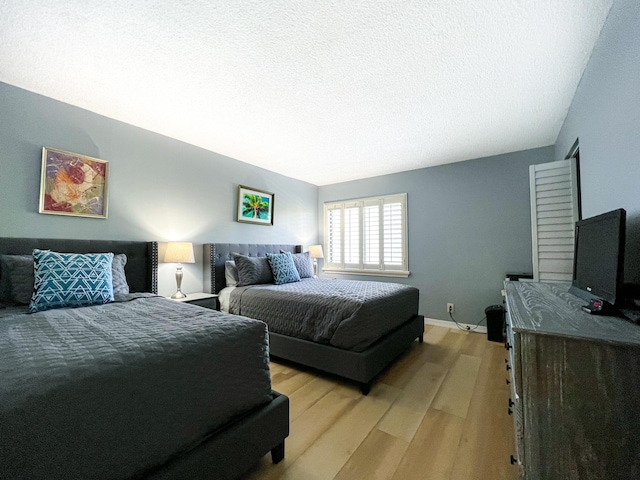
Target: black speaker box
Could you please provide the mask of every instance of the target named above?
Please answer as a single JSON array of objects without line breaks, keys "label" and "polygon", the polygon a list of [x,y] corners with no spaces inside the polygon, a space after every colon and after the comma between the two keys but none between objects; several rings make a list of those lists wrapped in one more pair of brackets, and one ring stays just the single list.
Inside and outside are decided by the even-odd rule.
[{"label": "black speaker box", "polygon": [[505,318],[505,311],[503,305],[494,305],[486,307],[485,312],[487,323],[487,332],[488,340],[501,343],[504,342]]}]

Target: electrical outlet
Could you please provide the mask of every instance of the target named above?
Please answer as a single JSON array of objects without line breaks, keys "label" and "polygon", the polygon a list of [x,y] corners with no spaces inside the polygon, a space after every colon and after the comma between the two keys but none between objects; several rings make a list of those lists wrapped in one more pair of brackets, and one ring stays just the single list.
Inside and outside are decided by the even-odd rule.
[{"label": "electrical outlet", "polygon": [[447,313],[453,313],[454,311],[454,303],[447,303]]}]

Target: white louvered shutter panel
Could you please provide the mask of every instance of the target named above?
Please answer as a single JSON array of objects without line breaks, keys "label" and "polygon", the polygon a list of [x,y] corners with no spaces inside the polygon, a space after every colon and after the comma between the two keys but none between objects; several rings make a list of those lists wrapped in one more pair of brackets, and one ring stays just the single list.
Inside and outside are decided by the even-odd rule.
[{"label": "white louvered shutter panel", "polygon": [[380,201],[376,201],[375,203],[365,204],[363,210],[363,261],[365,268],[370,265],[380,268],[380,212]]},{"label": "white louvered shutter panel", "polygon": [[572,280],[575,223],[578,219],[577,176],[575,159],[559,161],[530,166],[530,185],[534,281],[546,282],[568,282]]},{"label": "white louvered shutter panel", "polygon": [[326,260],[327,264],[334,265],[342,265],[342,208],[338,206],[327,208],[326,221],[326,229],[327,229],[325,250]]},{"label": "white louvered shutter panel", "polygon": [[385,203],[383,211],[384,225],[384,263],[386,267],[399,266],[403,266],[404,244],[404,224],[402,213],[402,206],[400,202],[394,202],[392,203]]},{"label": "white louvered shutter panel", "polygon": [[344,210],[344,222],[343,226],[344,240],[344,266],[355,268],[360,266],[360,240],[360,206],[356,203],[354,204],[346,204]]}]

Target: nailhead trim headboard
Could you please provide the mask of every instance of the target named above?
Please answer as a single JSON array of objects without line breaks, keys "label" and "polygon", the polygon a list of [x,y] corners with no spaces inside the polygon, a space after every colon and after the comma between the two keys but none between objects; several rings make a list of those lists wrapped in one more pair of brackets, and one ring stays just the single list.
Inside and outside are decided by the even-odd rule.
[{"label": "nailhead trim headboard", "polygon": [[217,293],[226,286],[225,275],[225,262],[228,260],[233,260],[233,255],[238,254],[257,257],[264,257],[268,253],[280,253],[281,250],[296,253],[302,253],[302,245],[284,245],[262,244],[240,244],[218,243],[209,243],[203,245],[204,261],[204,292]]},{"label": "nailhead trim headboard", "polygon": [[158,242],[153,242],[63,239],[14,238],[10,237],[0,237],[0,254],[15,255],[31,254],[34,248],[45,250],[47,249],[64,253],[102,253],[106,252],[123,253],[127,254],[127,263],[124,269],[131,292],[149,292],[158,294]]}]

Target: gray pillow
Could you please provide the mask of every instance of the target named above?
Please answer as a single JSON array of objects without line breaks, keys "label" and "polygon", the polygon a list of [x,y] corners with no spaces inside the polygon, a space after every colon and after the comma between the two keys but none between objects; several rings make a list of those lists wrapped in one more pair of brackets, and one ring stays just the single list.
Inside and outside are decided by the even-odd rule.
[{"label": "gray pillow", "polygon": [[10,303],[16,303],[26,305],[30,303],[34,288],[34,260],[32,255],[2,255],[2,279],[8,283],[2,287],[8,289],[5,294],[9,295],[8,299]]},{"label": "gray pillow", "polygon": [[239,279],[237,266],[233,260],[227,260],[225,263],[225,278],[227,286],[237,286]]},{"label": "gray pillow", "polygon": [[300,278],[313,278],[313,262],[310,255],[309,251],[302,253],[297,253],[292,255],[295,266],[299,274]]},{"label": "gray pillow", "polygon": [[117,294],[129,294],[130,290],[127,281],[125,271],[125,266],[127,262],[127,255],[123,253],[114,255],[112,266],[112,271],[113,291],[114,295]]},{"label": "gray pillow", "polygon": [[0,255],[0,304],[8,305],[12,303],[11,286],[9,277],[8,268],[4,259],[5,255]]},{"label": "gray pillow", "polygon": [[[300,278],[313,278],[313,261],[311,258],[310,253],[308,250],[307,252],[299,253],[292,254],[294,264],[299,274]],[[286,253],[282,248],[279,253]]]},{"label": "gray pillow", "polygon": [[239,280],[237,286],[244,286],[258,284],[273,283],[274,279],[272,273],[269,263],[266,257],[250,257],[238,254],[234,254],[234,260],[237,267]]}]

